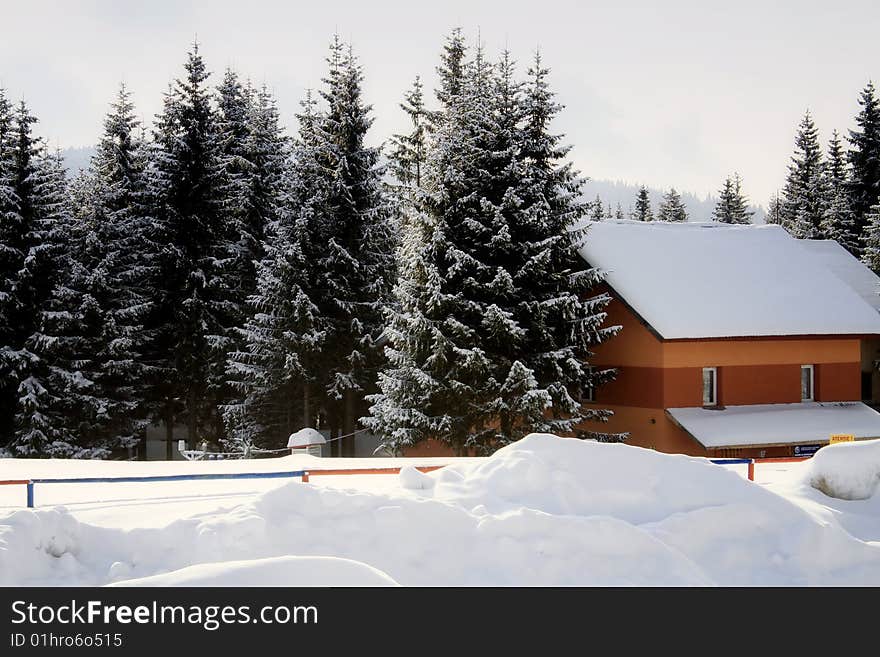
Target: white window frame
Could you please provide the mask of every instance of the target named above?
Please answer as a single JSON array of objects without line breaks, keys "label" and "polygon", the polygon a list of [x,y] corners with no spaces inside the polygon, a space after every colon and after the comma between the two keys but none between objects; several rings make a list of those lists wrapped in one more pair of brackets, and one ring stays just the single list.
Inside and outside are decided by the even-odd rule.
[{"label": "white window frame", "polygon": [[[703,367],[702,372],[701,384],[703,399],[703,407],[712,407],[718,405],[718,397],[717,393],[718,385],[718,367]],[[711,394],[712,398],[710,402],[707,402],[705,396],[705,376],[707,371],[712,371],[712,387]]]},{"label": "white window frame", "polygon": [[[815,367],[811,364],[806,365],[801,365],[801,378],[800,382],[801,394],[801,402],[810,402],[815,401]],[[810,384],[809,397],[805,398],[803,395],[803,376],[804,370],[809,370],[810,374],[809,380]]]}]

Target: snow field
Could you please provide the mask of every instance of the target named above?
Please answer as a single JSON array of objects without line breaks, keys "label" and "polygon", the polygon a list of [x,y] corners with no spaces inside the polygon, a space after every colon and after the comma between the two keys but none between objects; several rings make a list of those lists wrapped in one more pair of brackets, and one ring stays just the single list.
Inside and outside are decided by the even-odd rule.
[{"label": "snow field", "polygon": [[140,526],[100,527],[65,507],[14,511],[0,518],[0,585],[96,585],[113,583],[231,585],[270,580],[276,585],[364,585],[377,582],[432,586],[635,585],[880,585],[880,512],[878,495],[864,503],[829,499],[794,476],[774,489],[746,481],[743,475],[700,459],[626,446],[591,443],[535,433],[485,459],[453,464],[427,475],[405,466],[399,477],[369,476],[371,489],[353,489],[354,481],[320,484],[279,483],[243,504],[151,526],[147,519],[159,505],[142,507]]}]

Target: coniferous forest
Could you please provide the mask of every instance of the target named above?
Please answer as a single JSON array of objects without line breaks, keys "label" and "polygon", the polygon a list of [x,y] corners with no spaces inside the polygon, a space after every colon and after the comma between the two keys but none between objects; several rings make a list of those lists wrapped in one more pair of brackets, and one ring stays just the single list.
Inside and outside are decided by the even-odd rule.
[{"label": "coniferous forest", "polygon": [[[460,454],[485,454],[536,430],[619,441],[626,437],[601,431],[609,411],[583,401],[615,372],[591,367],[592,349],[619,330],[604,322],[608,297],[599,286],[602,277],[579,257],[576,247],[590,237],[582,222],[624,218],[624,209],[582,196],[583,179],[568,160],[569,147],[552,126],[562,109],[550,85],[550,70],[539,54],[520,67],[508,52],[490,53],[455,29],[439,49],[438,86],[430,91],[417,77],[399,104],[409,129],[371,147],[372,108],[363,97],[364,72],[352,47],[334,36],[326,56],[325,76],[301,100],[294,134],[288,134],[272,93],[231,69],[213,74],[194,43],[152,122],[143,125],[124,83],[110,102],[90,166],[72,177],[39,135],[39,123],[27,105],[0,88],[0,457],[125,458],[138,454],[148,426],[164,428],[168,459],[181,428],[190,445],[204,441],[241,455],[285,446],[288,434],[306,426],[330,432],[334,455],[352,455],[357,434],[369,430],[391,454],[433,438]],[[844,139],[834,130],[824,152],[809,111],[799,124],[784,189],[771,200],[766,219],[802,239],[834,239],[880,274],[880,102],[869,82],[859,97],[855,126]],[[738,173],[724,180],[712,219],[747,224],[754,220]],[[634,220],[688,221],[688,210],[673,187],[654,211],[643,185],[628,216]]]},{"label": "coniferous forest", "polygon": [[858,111],[854,119],[855,127],[849,130],[844,142],[837,130],[832,131],[827,147],[823,152],[818,129],[809,111],[805,113],[796,130],[794,149],[783,190],[770,200],[766,222],[783,225],[794,237],[805,239],[834,239],[875,272],[880,274],[880,208],[878,196],[880,192],[880,103],[873,84],[869,81],[858,97]]},{"label": "coniferous forest", "polygon": [[362,95],[364,73],[352,48],[336,37],[330,42],[325,75],[301,101],[295,135],[287,135],[272,93],[230,69],[214,75],[193,44],[178,78],[169,84],[161,111],[148,126],[139,122],[134,99],[122,84],[103,121],[103,132],[89,167],[71,178],[39,135],[39,123],[24,101],[14,105],[0,89],[0,455],[28,457],[125,458],[135,453],[148,425],[164,426],[170,459],[173,428],[183,426],[190,445],[204,440],[240,453],[285,446],[288,434],[308,425],[331,431],[335,454],[352,455],[356,431],[369,430],[393,453],[432,437],[460,453],[488,453],[533,431],[582,434],[587,419],[603,441],[622,438],[600,432],[606,412],[580,400],[614,373],[590,368],[591,349],[617,330],[603,325],[608,297],[596,289],[601,277],[577,256],[576,245],[589,237],[574,228],[591,210],[579,191],[583,182],[566,157],[569,149],[551,127],[560,110],[539,54],[521,72],[508,52],[490,55],[454,29],[441,49],[438,87],[431,94],[417,78],[401,104],[412,130],[390,139],[383,149],[367,146],[372,111]]}]

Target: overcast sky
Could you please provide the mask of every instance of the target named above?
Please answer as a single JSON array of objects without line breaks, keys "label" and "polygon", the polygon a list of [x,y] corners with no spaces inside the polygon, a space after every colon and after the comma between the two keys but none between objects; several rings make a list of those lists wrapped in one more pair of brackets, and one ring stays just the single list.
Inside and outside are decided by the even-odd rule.
[{"label": "overcast sky", "polygon": [[575,147],[571,155],[583,174],[599,179],[617,179],[659,187],[673,186],[702,195],[716,192],[726,175],[739,170],[751,201],[764,205],[782,184],[797,125],[806,108],[812,111],[824,143],[834,127],[844,132],[851,127],[859,92],[870,78],[879,78],[880,3],[857,0],[830,2],[625,2],[474,0],[419,3],[412,0],[295,2],[276,0],[199,1],[165,0],[130,2],[119,0],[1,2],[0,83],[12,99],[25,98],[41,121],[38,128],[54,148],[94,144],[103,116],[121,80],[131,88],[140,114],[151,122],[170,80],[181,73],[186,52],[196,35],[215,84],[227,65],[274,90],[288,126],[305,89],[320,84],[328,41],[334,30],[353,44],[364,66],[366,95],[376,111],[371,140],[377,144],[406,125],[398,103],[416,74],[432,84],[444,36],[457,25],[475,42],[478,30],[490,55],[507,46],[524,70],[537,46],[552,70],[551,84],[566,107],[556,126]]}]

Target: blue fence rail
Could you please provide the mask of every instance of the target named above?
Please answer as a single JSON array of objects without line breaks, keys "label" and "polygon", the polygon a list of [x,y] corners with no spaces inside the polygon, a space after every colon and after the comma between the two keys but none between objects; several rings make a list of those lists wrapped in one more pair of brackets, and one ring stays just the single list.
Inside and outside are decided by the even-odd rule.
[{"label": "blue fence rail", "polygon": [[203,480],[260,479],[294,478],[307,476],[307,470],[299,470],[295,471],[250,473],[228,473],[144,476],[116,477],[45,478],[35,478],[20,483],[26,483],[27,491],[27,508],[35,508],[35,500],[34,489],[36,484],[104,483],[129,483],[162,482]]}]

